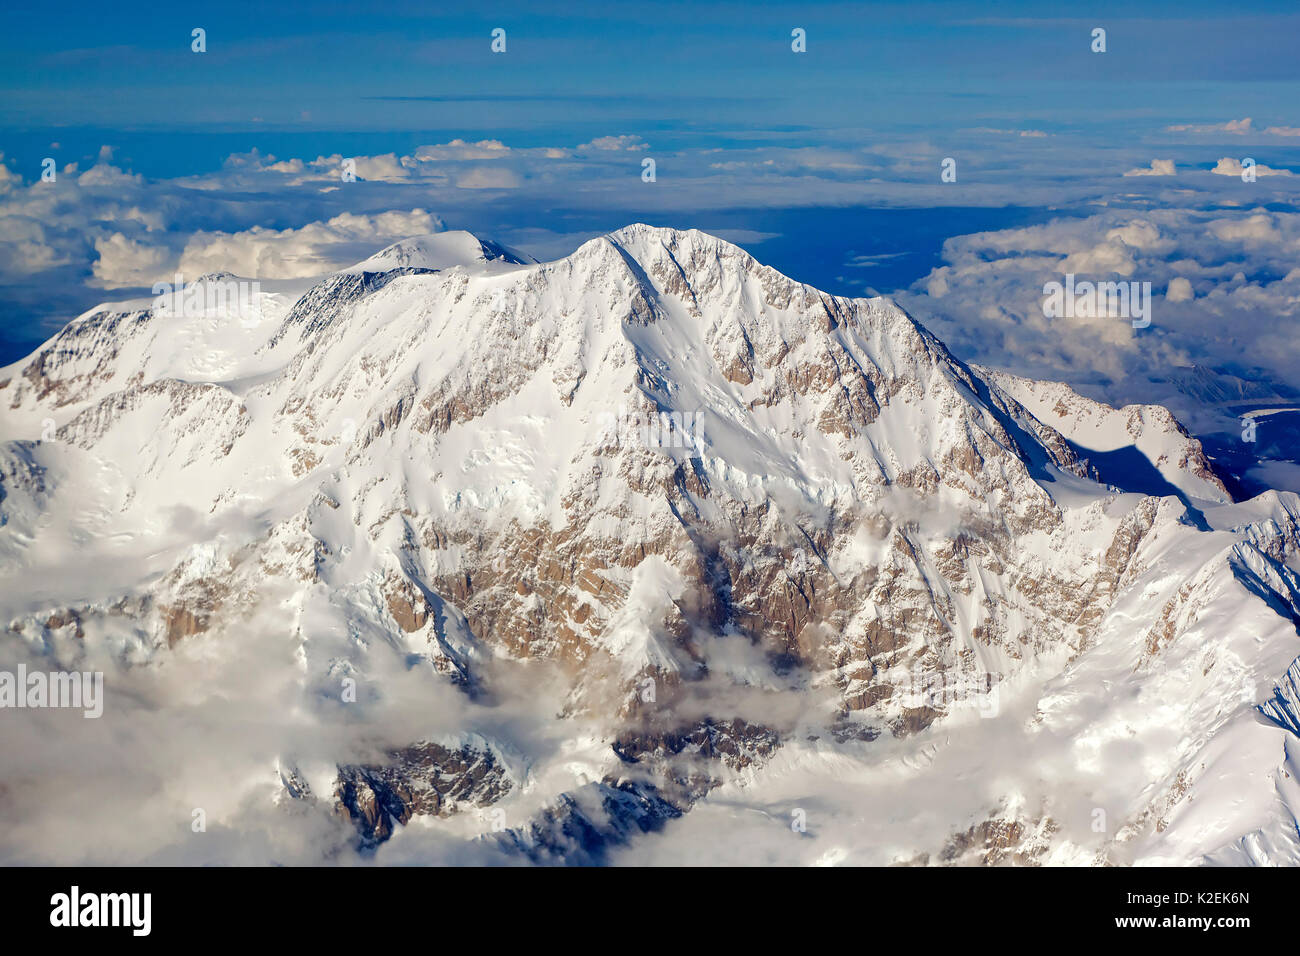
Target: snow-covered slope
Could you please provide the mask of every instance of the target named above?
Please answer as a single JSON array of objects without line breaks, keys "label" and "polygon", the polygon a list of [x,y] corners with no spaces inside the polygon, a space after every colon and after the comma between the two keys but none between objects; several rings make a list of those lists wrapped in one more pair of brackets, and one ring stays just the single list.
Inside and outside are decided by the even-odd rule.
[{"label": "snow-covered slope", "polygon": [[531,263],[536,261],[525,254],[463,231],[449,231],[400,240],[344,272],[349,274],[370,272],[379,273],[399,269],[442,270],[459,266],[468,269],[479,269]]},{"label": "snow-covered slope", "polygon": [[[763,858],[792,862],[1203,861],[1298,862],[1294,785],[1298,498],[1275,493],[1234,505],[1179,424],[1160,408],[1111,410],[1055,386],[968,367],[889,300],[832,297],[776,273],[734,246],[705,234],[631,225],[545,264],[464,233],[410,239],[306,288],[267,284],[255,326],[218,314],[158,316],[145,302],[96,308],[0,376],[0,564],[4,659],[106,669],[115,772],[109,772],[113,826],[63,789],[51,804],[39,771],[15,810],[29,835],[0,837],[7,859],[196,859],[162,820],[204,803],[222,831],[196,858],[266,861],[365,851],[382,860],[672,861],[756,846]],[[83,822],[54,843],[38,842],[53,806]],[[218,773],[179,742],[216,741],[228,764]],[[97,751],[87,730],[64,725],[63,757]],[[35,723],[0,746],[23,755],[43,733]],[[163,714],[173,746],[150,748]]]},{"label": "snow-covered slope", "polygon": [[1192,498],[1221,502],[1233,500],[1200,446],[1165,407],[1157,405],[1132,405],[1119,409],[1083,397],[1062,383],[1037,381],[998,371],[987,371],[991,378],[1041,420],[1058,429],[1103,481],[1130,490],[1171,493],[1180,492]]}]

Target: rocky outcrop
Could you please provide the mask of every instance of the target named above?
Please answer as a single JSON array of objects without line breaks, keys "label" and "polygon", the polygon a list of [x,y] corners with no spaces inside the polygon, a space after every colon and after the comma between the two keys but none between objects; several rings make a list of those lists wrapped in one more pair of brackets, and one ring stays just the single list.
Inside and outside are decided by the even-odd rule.
[{"label": "rocky outcrop", "polygon": [[355,826],[363,846],[372,847],[388,839],[393,833],[394,824],[405,825],[416,816],[445,816],[471,808],[486,807],[501,799],[516,785],[499,759],[489,747],[473,744],[451,747],[426,741],[390,752],[387,761],[381,765],[341,766],[334,790],[335,805]]}]

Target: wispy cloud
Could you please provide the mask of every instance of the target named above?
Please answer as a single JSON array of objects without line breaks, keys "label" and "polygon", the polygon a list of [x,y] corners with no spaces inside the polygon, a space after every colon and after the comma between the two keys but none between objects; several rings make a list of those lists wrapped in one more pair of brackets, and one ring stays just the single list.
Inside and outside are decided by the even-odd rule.
[{"label": "wispy cloud", "polygon": [[1233,120],[1220,123],[1171,125],[1166,127],[1167,132],[1183,132],[1204,135],[1219,133],[1224,133],[1236,135],[1245,135],[1251,132],[1252,124],[1252,119],[1248,117],[1238,120]]},{"label": "wispy cloud", "polygon": [[1137,168],[1126,171],[1123,175],[1127,177],[1140,176],[1174,176],[1176,173],[1174,160],[1169,159],[1153,159],[1148,168]]}]

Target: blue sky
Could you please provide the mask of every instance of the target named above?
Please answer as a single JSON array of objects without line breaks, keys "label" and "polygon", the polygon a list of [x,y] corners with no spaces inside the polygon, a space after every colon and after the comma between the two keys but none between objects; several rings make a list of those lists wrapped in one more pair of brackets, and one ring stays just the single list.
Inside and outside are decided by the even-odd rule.
[{"label": "blue sky", "polygon": [[[1300,388],[1300,277],[1296,203],[1300,187],[1300,9],[1293,3],[762,3],[368,4],[287,3],[22,5],[9,10],[0,44],[0,364],[14,361],[95,302],[132,297],[178,269],[224,270],[266,278],[320,274],[353,262],[413,230],[466,228],[548,259],[632,220],[715,231],[787,274],[839,294],[893,293],[967,358],[1061,379],[1109,400],[1142,400],[1173,367],[1204,363],[1273,387]],[[1038,328],[1033,291],[1069,261],[1164,285],[1186,278],[1194,294],[1167,299],[1153,328],[1122,340],[1077,328]],[[1256,182],[1244,183],[1233,165],[1248,157],[1260,165]],[[791,51],[792,29],[806,30],[807,53]],[[358,182],[340,182],[343,160],[357,162]],[[193,28],[206,30],[206,53],[191,52]],[[506,30],[506,53],[491,52],[491,31]],[[956,182],[940,181],[944,159],[956,160]],[[59,171],[55,182],[38,181],[47,157]],[[1106,52],[1093,52],[1093,29],[1106,30]],[[655,183],[640,178],[646,158],[656,161]]]},{"label": "blue sky", "polygon": [[[1011,119],[1062,129],[1084,126],[1140,132],[1151,119],[1191,118],[1215,111],[1267,117],[1290,109],[1300,67],[1294,54],[1300,15],[1294,4],[1145,3],[1137,17],[1132,3],[1072,5],[1033,3],[568,3],[557,5],[502,3],[466,10],[462,4],[242,3],[211,5],[76,2],[51,9],[38,4],[11,8],[0,44],[0,123],[8,130],[88,125],[115,129],[249,132],[450,132],[512,137],[516,146],[588,138],[631,124],[640,134],[660,133],[663,147],[742,142],[755,133],[783,129],[815,141],[842,141],[882,129],[928,133]],[[1108,29],[1106,56],[1091,54],[1089,33],[1096,25]],[[808,33],[808,53],[792,56],[789,31],[797,25]],[[507,29],[507,54],[492,55],[488,35],[496,27]],[[190,30],[207,30],[207,53],[190,52]]]}]

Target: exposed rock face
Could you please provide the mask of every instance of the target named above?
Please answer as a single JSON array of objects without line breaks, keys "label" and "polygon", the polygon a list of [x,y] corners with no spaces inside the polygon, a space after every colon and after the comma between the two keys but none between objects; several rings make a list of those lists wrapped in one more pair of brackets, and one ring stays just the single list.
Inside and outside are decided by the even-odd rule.
[{"label": "exposed rock face", "polygon": [[1047,850],[1055,826],[1051,820],[1044,820],[1033,823],[1012,818],[993,816],[951,837],[939,854],[939,863],[947,865],[974,863],[985,865],[1037,865],[1040,856]]},{"label": "exposed rock face", "polygon": [[610,849],[629,843],[638,836],[658,831],[666,824],[682,815],[682,810],[662,797],[653,786],[623,781],[616,784],[605,782],[590,784],[564,794],[524,827],[510,830],[491,839],[539,864],[598,865],[605,863]]},{"label": "exposed rock face", "polygon": [[[340,755],[334,798],[370,848],[390,839],[396,823],[543,794],[531,822],[489,839],[540,860],[602,861],[610,847],[660,829],[720,789],[749,786],[788,748],[831,745],[870,765],[871,748],[935,737],[967,708],[996,711],[1001,696],[1094,668],[1098,687],[1175,662],[1208,699],[1219,696],[1246,655],[1242,622],[1209,654],[1202,629],[1219,601],[1249,602],[1251,624],[1300,616],[1300,589],[1288,565],[1300,548],[1300,507],[1286,494],[1235,508],[1196,442],[1161,408],[1109,409],[1060,387],[966,366],[890,300],[831,297],[763,266],[737,247],[701,233],[631,226],[540,265],[491,244],[459,238],[402,244],[307,289],[266,295],[260,327],[231,338],[216,319],[162,318],[147,308],[105,307],[71,324],[29,359],[0,373],[7,443],[0,457],[0,566],[44,583],[67,556],[42,551],[39,531],[54,513],[75,515],[54,534],[124,566],[112,585],[63,598],[32,584],[0,607],[9,630],[30,647],[62,653],[67,633],[146,660],[259,623],[293,643],[304,695],[315,707],[345,679],[365,685],[357,704],[382,726],[381,660],[397,659],[498,734],[512,731],[492,714],[545,673],[559,684],[556,719],[581,731],[537,760],[582,764],[585,783],[557,785],[555,768],[508,774],[490,746],[430,744],[422,731],[384,741],[391,760],[371,766]],[[1067,839],[1030,818],[972,824],[969,807],[914,848],[941,862],[1027,861]],[[1047,691],[1024,723],[1038,733],[1085,734],[1084,719]],[[1198,716],[1188,742],[1231,719],[1221,705]],[[1286,727],[1292,697],[1280,695],[1274,724]],[[1278,680],[1289,662],[1279,650],[1267,659]]]},{"label": "exposed rock face", "polygon": [[363,845],[373,846],[392,836],[394,822],[405,825],[415,816],[446,816],[468,807],[483,807],[498,801],[511,790],[513,784],[504,768],[490,749],[467,745],[454,749],[427,742],[392,751],[389,763],[379,766],[341,766],[333,795],[337,806],[356,826]]},{"label": "exposed rock face", "polygon": [[721,770],[715,763],[733,771],[742,771],[760,764],[775,753],[780,743],[779,735],[767,728],[749,724],[739,719],[716,721],[706,718],[697,724],[668,731],[649,730],[624,734],[613,742],[613,750],[624,763],[653,767],[655,778],[664,782],[681,802],[689,803],[703,796],[722,781],[717,778]]}]

